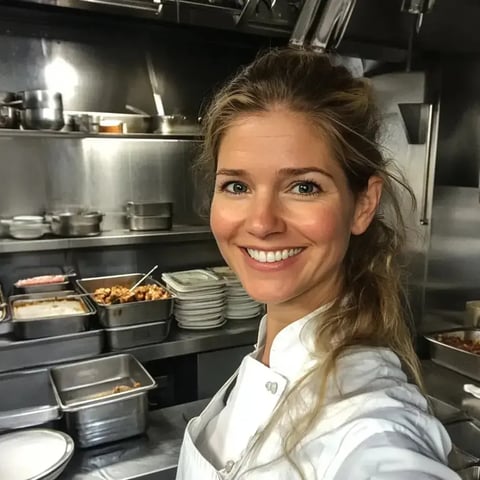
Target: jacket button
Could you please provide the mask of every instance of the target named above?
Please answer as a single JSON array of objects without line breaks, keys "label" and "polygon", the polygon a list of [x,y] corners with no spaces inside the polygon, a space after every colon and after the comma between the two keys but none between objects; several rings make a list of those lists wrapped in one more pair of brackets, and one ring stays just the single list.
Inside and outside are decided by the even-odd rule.
[{"label": "jacket button", "polygon": [[267,390],[268,391],[273,394],[277,394],[276,393],[278,389],[278,384],[277,382],[273,382],[267,381],[269,382],[266,382],[265,386]]},{"label": "jacket button", "polygon": [[230,473],[233,468],[235,464],[235,462],[231,460],[225,464],[225,469],[226,473]]}]

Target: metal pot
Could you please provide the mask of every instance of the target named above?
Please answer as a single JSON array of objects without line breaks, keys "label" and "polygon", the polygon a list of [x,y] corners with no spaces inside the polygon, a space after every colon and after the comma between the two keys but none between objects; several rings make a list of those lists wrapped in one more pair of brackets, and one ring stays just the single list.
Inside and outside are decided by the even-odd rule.
[{"label": "metal pot", "polygon": [[0,128],[13,129],[18,129],[20,126],[20,114],[19,110],[13,107],[4,105],[0,105]]},{"label": "metal pot", "polygon": [[51,215],[50,217],[52,234],[69,237],[88,236],[98,236],[101,232],[100,225],[104,216],[103,213],[95,211],[91,211],[87,212],[63,212]]},{"label": "metal pot", "polygon": [[24,129],[33,130],[59,130],[65,126],[63,115],[63,110],[47,108],[28,108],[20,111],[21,124]]},{"label": "metal pot", "polygon": [[40,109],[63,110],[63,102],[61,93],[49,90],[35,89],[37,90],[26,90],[17,93],[17,98],[21,100],[22,108],[25,109]]}]

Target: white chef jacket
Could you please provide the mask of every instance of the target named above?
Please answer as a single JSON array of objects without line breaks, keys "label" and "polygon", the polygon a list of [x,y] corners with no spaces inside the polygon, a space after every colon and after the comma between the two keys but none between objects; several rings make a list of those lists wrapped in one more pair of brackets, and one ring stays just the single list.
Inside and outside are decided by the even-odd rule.
[{"label": "white chef jacket", "polygon": [[[308,480],[459,480],[459,476],[446,466],[451,443],[447,433],[439,421],[428,413],[426,400],[414,385],[408,383],[397,356],[387,348],[353,347],[337,361],[337,381],[330,382],[321,419],[302,441],[296,458]],[[281,453],[281,426],[270,435],[256,456],[248,455],[254,441],[254,436],[268,421],[279,402],[292,386],[315,362],[310,353],[313,349],[312,318],[321,315],[324,306],[302,318],[290,324],[278,333],[273,342],[270,354],[270,369],[257,360],[263,351],[266,328],[266,316],[261,320],[257,350],[244,358],[238,371],[219,391],[199,417],[192,419],[187,426],[177,469],[177,480],[222,480],[226,479],[291,480],[300,477]],[[236,377],[236,382],[225,406],[223,398]]]}]

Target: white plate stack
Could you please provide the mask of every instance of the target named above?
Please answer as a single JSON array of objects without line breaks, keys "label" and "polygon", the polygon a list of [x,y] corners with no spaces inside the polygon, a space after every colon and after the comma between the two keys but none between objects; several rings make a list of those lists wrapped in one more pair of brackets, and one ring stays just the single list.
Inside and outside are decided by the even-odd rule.
[{"label": "white plate stack", "polygon": [[176,296],[174,310],[174,315],[180,328],[195,330],[200,330],[220,327],[226,323],[224,313],[226,300],[225,297],[225,281],[214,273],[207,270],[200,269],[168,273],[163,273],[162,278],[167,286]]},{"label": "white plate stack", "polygon": [[257,302],[249,296],[245,289],[241,285],[240,281],[236,275],[230,268],[225,266],[226,267],[216,267],[210,268],[214,273],[225,280],[226,284],[226,300],[225,317],[229,319],[246,319],[255,318],[263,313],[263,304]]}]

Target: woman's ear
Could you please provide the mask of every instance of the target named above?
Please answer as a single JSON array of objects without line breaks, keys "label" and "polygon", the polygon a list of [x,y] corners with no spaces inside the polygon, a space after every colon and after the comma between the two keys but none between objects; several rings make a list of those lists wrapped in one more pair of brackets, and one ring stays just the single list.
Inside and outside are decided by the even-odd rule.
[{"label": "woman's ear", "polygon": [[383,180],[377,176],[370,176],[367,187],[363,192],[361,192],[358,196],[356,203],[354,215],[352,223],[351,232],[354,235],[359,235],[364,233],[370,224],[376,212],[379,205],[383,186]]}]

